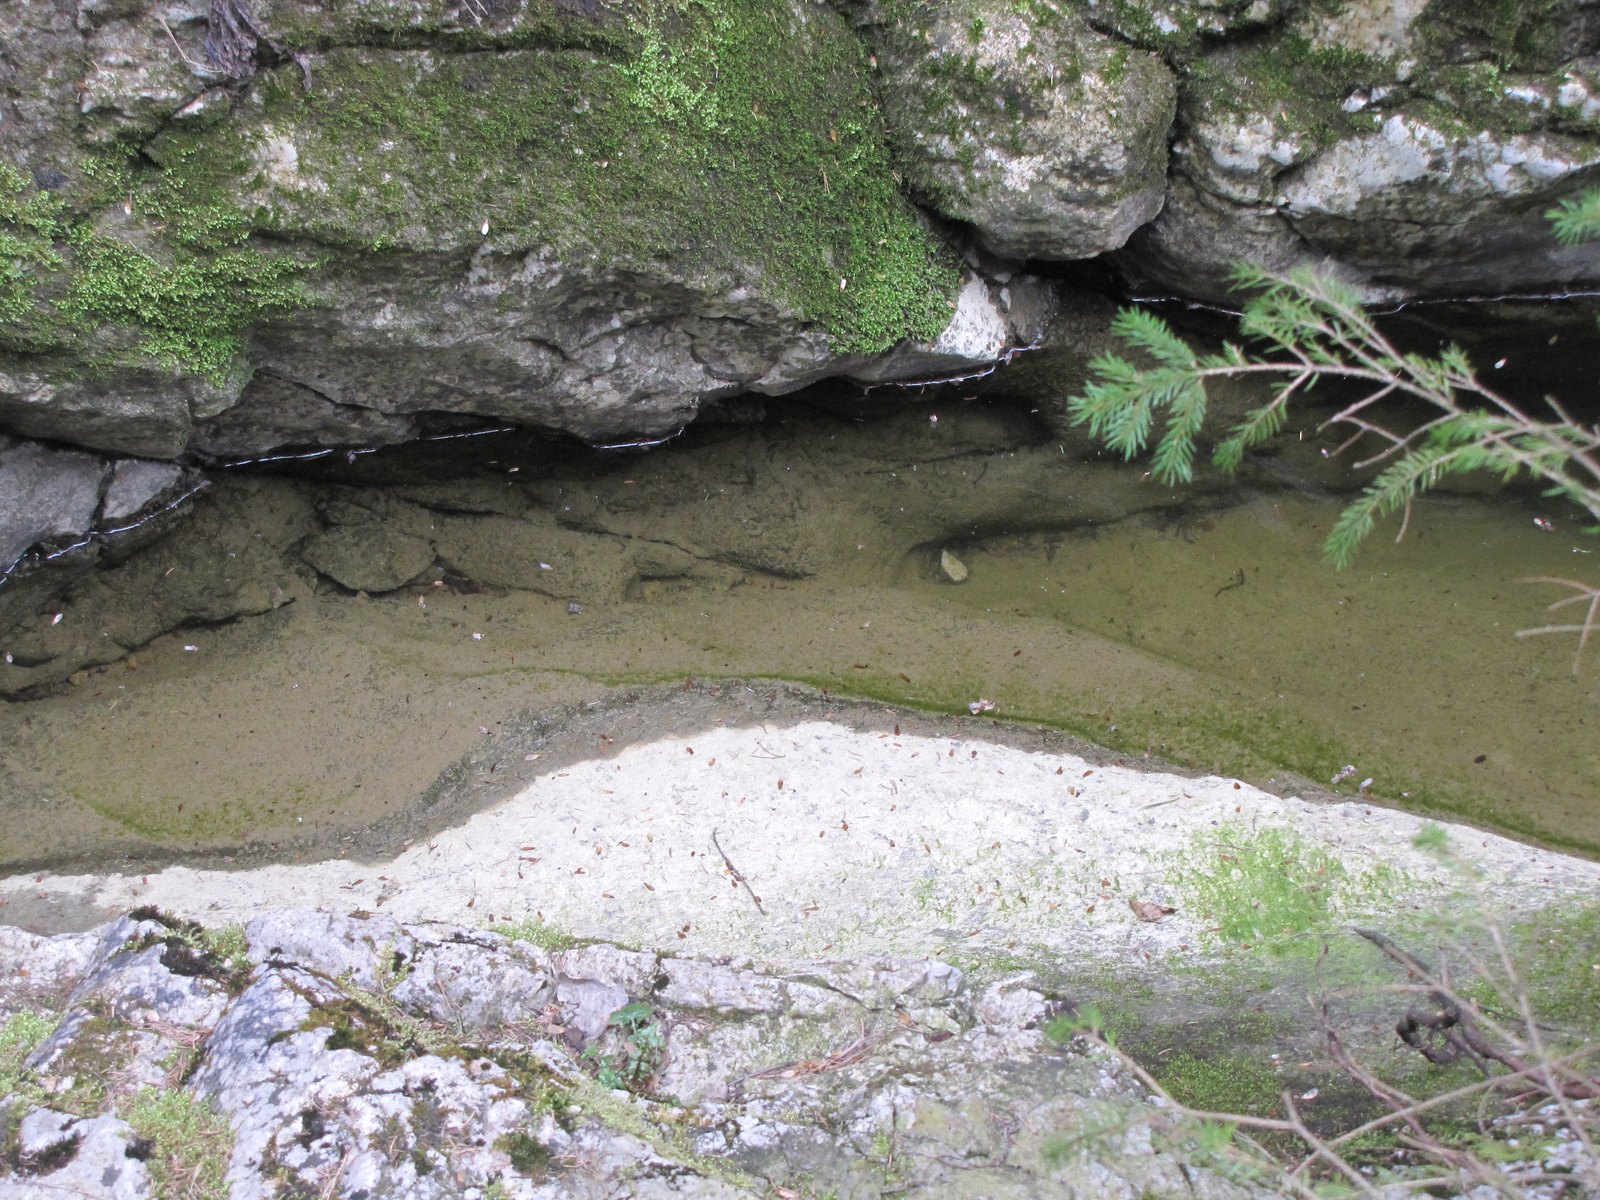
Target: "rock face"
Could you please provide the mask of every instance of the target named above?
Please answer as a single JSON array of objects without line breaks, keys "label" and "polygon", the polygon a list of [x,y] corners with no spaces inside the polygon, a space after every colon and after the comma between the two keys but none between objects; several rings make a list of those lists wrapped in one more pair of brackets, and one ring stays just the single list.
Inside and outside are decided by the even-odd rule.
[{"label": "rock face", "polygon": [[[201,1],[41,4],[0,1],[8,89],[0,101],[0,437],[0,570],[29,549],[138,521],[142,503],[181,482],[161,461],[233,462],[295,449],[379,446],[498,423],[569,432],[597,444],[641,444],[681,430],[705,407],[748,393],[777,397],[829,376],[866,384],[968,377],[1040,344],[1075,377],[1104,333],[1094,299],[1026,272],[1026,261],[1110,257],[1141,286],[1222,302],[1237,262],[1332,269],[1374,299],[1591,288],[1600,282],[1600,244],[1560,247],[1546,213],[1600,176],[1600,26],[1578,0],[1503,5],[1487,17],[1462,0],[1315,7],[1169,0],[1007,3],[985,0],[803,0],[779,11],[761,0],[688,5],[412,0],[396,5],[259,0],[236,29]],[[341,534],[304,553],[323,573],[361,591],[393,586],[426,565],[420,543],[373,543],[371,534]],[[1009,383],[1055,421],[1065,384],[1038,359]],[[11,434],[96,453],[12,444]]]},{"label": "rock face", "polygon": [[[1218,1200],[1262,1194],[1151,1140],[1162,1116],[1115,1060],[1081,1046],[1053,1043],[1039,1028],[1053,1010],[1025,975],[972,988],[959,970],[937,960],[764,963],[673,958],[603,945],[550,949],[512,936],[446,925],[404,925],[379,915],[276,912],[225,934],[142,910],[91,933],[44,938],[0,928],[7,1041],[27,1054],[0,1105],[0,1128],[13,1151],[0,1169],[0,1197],[72,1193],[135,1200],[176,1178],[192,1178],[238,1199],[309,1194],[350,1197],[736,1197],[820,1191],[863,1196],[887,1188],[923,1196],[1198,1195]],[[1090,1133],[1089,1150],[1057,1148]]]},{"label": "rock face", "polygon": [[7,4],[1,32],[12,68],[0,208],[18,268],[6,281],[7,330],[0,341],[0,421],[17,432],[124,454],[253,456],[285,444],[387,443],[416,435],[416,414],[440,411],[550,427],[600,441],[671,433],[692,419],[702,399],[749,390],[777,395],[829,374],[876,380],[968,371],[1036,338],[1047,306],[1014,279],[1005,294],[972,276],[895,187],[861,40],[825,5],[797,4],[780,19],[755,0],[702,7],[576,5],[545,0],[492,10],[428,0],[393,8],[279,1],[258,6],[247,45],[228,46],[203,5],[84,5],[77,20],[48,6]]},{"label": "rock face", "polygon": [[1600,32],[1576,5],[1511,5],[1485,20],[1450,2],[1395,5],[1375,2],[1346,5],[1336,16],[1306,9],[1268,31],[1190,59],[1184,70],[1171,178],[1162,214],[1132,239],[1122,259],[1133,271],[1183,295],[1222,299],[1233,263],[1250,260],[1278,271],[1302,264],[1333,268],[1376,299],[1550,290],[1590,286],[1600,275],[1600,249],[1560,246],[1550,232],[1546,211],[1592,182],[1600,152],[1594,52],[1600,48]]},{"label": "rock face", "polygon": [[1166,140],[1175,109],[1175,77],[1158,56],[1095,31],[1069,7],[966,0],[906,6],[879,0],[859,7],[856,17],[870,37],[881,76],[888,127],[913,192],[942,215],[971,224],[988,250],[1010,259],[1083,259],[1119,247],[1160,209],[1165,188]]},{"label": "rock face", "polygon": [[808,0],[777,10],[759,0],[620,6],[545,0],[503,6],[423,0],[391,5],[262,0],[236,30],[200,2],[43,5],[0,5],[9,83],[0,118],[0,220],[11,265],[0,288],[0,426],[15,434],[142,458],[252,459],[286,446],[380,445],[417,438],[439,414],[565,430],[597,443],[645,440],[681,429],[706,402],[746,392],[777,396],[829,375],[870,383],[968,374],[1039,340],[1057,290],[1018,271],[1026,259],[1078,260],[1110,251],[1138,279],[1185,296],[1221,298],[1234,262],[1328,265],[1379,298],[1588,286],[1600,278],[1600,248],[1556,246],[1544,212],[1583,187],[1600,158],[1600,33],[1577,0],[1503,6],[1490,18],[1455,0],[1400,4],[1353,0],[1336,14],[1264,1],[1221,5],[1162,0],[1020,5],[990,0]]}]

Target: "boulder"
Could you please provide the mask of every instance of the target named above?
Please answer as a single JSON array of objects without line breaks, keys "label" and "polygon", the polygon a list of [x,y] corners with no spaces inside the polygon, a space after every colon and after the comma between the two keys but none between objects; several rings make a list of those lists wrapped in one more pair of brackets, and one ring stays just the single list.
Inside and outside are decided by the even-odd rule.
[{"label": "boulder", "polygon": [[1600,101],[1596,101],[1599,36],[1574,5],[1509,5],[1484,21],[1450,5],[1422,7],[1358,0],[1335,13],[1305,9],[1264,36],[1230,42],[1186,63],[1166,202],[1159,216],[1130,240],[1119,261],[1150,284],[1188,296],[1223,302],[1230,294],[1232,265],[1245,260],[1279,272],[1303,264],[1339,273],[1376,302],[1426,297],[1583,289],[1600,279],[1600,249],[1592,244],[1562,247],[1551,233],[1547,212],[1593,182],[1600,162]]},{"label": "boulder", "polygon": [[944,216],[971,224],[988,250],[1011,259],[1082,259],[1119,247],[1161,208],[1167,161],[1166,139],[1176,104],[1175,76],[1157,55],[1101,33],[1070,8],[1054,5],[1018,5],[991,0],[942,0],[890,11],[888,3],[869,4],[857,14],[870,36],[883,86],[886,122],[910,186],[920,199]]},{"label": "boulder", "polygon": [[22,433],[137,456],[255,457],[283,446],[387,443],[415,436],[417,413],[455,413],[564,430],[599,443],[653,437],[682,428],[705,400],[749,390],[778,395],[832,374],[877,381],[983,368],[1034,337],[1038,305],[967,275],[955,253],[898,189],[862,43],[834,9],[802,4],[781,22],[754,0],[706,8],[541,3],[488,10],[431,0],[409,7],[260,3],[246,35],[231,42],[203,4],[87,3],[79,29],[41,12],[7,18],[29,50],[13,64],[0,193],[19,263],[0,355],[0,423]]},{"label": "boulder", "polygon": [[33,545],[46,539],[81,535],[90,529],[101,501],[101,487],[108,473],[108,465],[102,458],[81,452],[57,450],[39,444],[0,438],[0,572],[6,572]]}]

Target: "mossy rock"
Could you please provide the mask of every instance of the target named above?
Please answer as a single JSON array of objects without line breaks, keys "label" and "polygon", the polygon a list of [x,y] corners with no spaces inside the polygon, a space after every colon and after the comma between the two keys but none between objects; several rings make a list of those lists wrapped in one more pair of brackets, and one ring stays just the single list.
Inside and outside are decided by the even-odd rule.
[{"label": "mossy rock", "polygon": [[945,0],[939,3],[880,5],[879,20],[867,25],[881,77],[891,137],[907,181],[923,200],[945,216],[973,224],[989,249],[1012,258],[1082,259],[1119,246],[1160,208],[1167,160],[1166,138],[1176,102],[1173,76],[1157,55],[1096,32],[1077,14],[1057,6],[977,0]]},{"label": "mossy rock", "polygon": [[[145,37],[155,20],[120,14],[91,37],[97,112],[66,169],[35,177],[8,167],[0,179],[0,241],[12,258],[1,278],[0,415],[35,435],[160,456],[181,453],[193,425],[236,405],[256,366],[326,402],[392,416],[427,410],[467,411],[578,431],[586,436],[669,431],[691,418],[700,397],[757,383],[777,392],[905,341],[930,342],[950,320],[961,265],[901,193],[891,166],[864,49],[841,16],[819,4],[776,10],[756,0],[661,1],[622,9],[601,5],[266,5],[258,74],[230,91],[199,75],[150,108],[113,69],[118,37],[135,63],[202,55],[203,22],[177,29],[172,46]],[[271,387],[248,395],[254,425],[272,424]],[[79,120],[65,104],[36,118],[42,130]],[[356,364],[323,388],[318,363]],[[372,420],[351,420],[351,441],[371,432]],[[317,413],[315,441],[338,436]]]}]

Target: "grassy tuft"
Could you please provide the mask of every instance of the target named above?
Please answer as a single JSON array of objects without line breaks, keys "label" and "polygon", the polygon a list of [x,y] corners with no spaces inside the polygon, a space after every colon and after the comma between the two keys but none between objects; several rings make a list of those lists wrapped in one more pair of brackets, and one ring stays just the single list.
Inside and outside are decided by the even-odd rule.
[{"label": "grassy tuft", "polygon": [[56,1015],[32,1010],[22,1010],[11,1015],[0,1028],[0,1097],[13,1092],[25,1073],[23,1062],[57,1029],[60,1020]]},{"label": "grassy tuft", "polygon": [[213,1110],[209,1104],[184,1091],[146,1088],[138,1094],[125,1118],[141,1138],[149,1141],[151,1152],[148,1160],[160,1200],[226,1200],[229,1194],[226,1173],[233,1137],[227,1121]]},{"label": "grassy tuft", "polygon": [[1338,899],[1349,877],[1341,862],[1291,829],[1269,828],[1252,833],[1246,826],[1234,824],[1201,838],[1179,875],[1190,896],[1189,902],[1226,942],[1286,949],[1298,938],[1313,949],[1316,941],[1299,936],[1328,928],[1338,909]]}]

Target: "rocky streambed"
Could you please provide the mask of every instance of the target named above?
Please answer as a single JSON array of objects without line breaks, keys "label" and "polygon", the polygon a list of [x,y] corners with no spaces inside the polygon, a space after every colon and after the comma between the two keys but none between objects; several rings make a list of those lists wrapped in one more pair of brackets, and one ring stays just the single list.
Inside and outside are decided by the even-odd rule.
[{"label": "rocky streambed", "polygon": [[[78,934],[1,930],[7,1195],[171,1196],[196,1187],[236,1196],[991,1195],[1267,1196],[1273,1188],[1227,1167],[1132,1074],[1127,1062],[1074,1037],[1072,1021],[1094,1012],[1185,1104],[1259,1113],[1290,1088],[1318,1130],[1377,1110],[1330,1058],[1321,1020],[1333,1020],[1347,1050],[1417,1095],[1447,1088],[1463,1069],[1431,1066],[1393,1041],[1395,964],[1349,927],[1376,924],[1415,954],[1467,954],[1491,922],[1516,949],[1527,988],[1560,1046],[1593,1034],[1599,867],[1458,826],[1445,829],[1366,804],[1285,800],[1225,778],[1172,775],[1053,751],[820,722],[711,728],[570,763],[518,762],[529,778],[514,799],[390,854],[308,863],[11,879],[0,912],[42,918],[53,896],[75,897],[79,920],[110,909],[129,913]],[[1555,1117],[1546,1132],[1501,1145],[1511,1168],[1580,1186],[1594,1166]],[[1371,1161],[1405,1171],[1388,1148]]]}]

